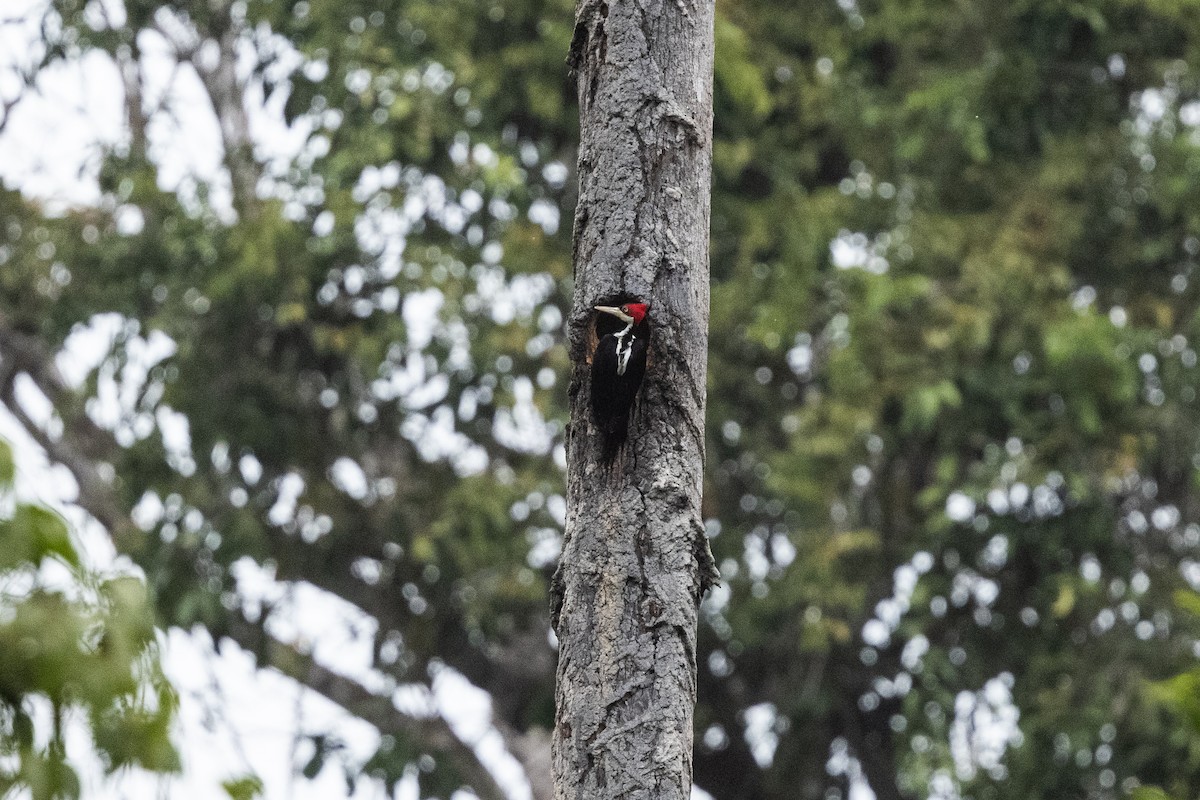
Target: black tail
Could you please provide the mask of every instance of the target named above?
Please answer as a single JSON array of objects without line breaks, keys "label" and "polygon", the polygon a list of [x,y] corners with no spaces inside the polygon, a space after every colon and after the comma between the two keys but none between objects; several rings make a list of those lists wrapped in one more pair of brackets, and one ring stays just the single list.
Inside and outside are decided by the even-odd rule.
[{"label": "black tail", "polygon": [[601,426],[602,448],[601,460],[605,463],[611,463],[623,446],[627,438],[628,430],[628,419],[624,416],[617,416],[608,420],[606,425]]}]

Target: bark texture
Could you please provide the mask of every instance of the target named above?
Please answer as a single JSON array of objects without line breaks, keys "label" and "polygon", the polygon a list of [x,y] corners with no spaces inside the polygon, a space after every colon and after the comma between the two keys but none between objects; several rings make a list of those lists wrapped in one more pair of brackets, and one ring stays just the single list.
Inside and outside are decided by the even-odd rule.
[{"label": "bark texture", "polygon": [[[577,75],[581,119],[580,190],[575,220],[575,296],[568,334],[574,368],[571,385],[572,423],[568,447],[568,511],[562,560],[552,588],[553,619],[560,645],[553,754],[556,799],[620,798],[686,799],[691,793],[697,602],[716,576],[701,517],[709,277],[708,246],[712,111],[713,0],[579,0],[570,62]],[[630,420],[629,441],[610,465],[601,460],[602,440],[590,417],[589,356],[595,342],[595,304],[650,303],[650,363]]]}]

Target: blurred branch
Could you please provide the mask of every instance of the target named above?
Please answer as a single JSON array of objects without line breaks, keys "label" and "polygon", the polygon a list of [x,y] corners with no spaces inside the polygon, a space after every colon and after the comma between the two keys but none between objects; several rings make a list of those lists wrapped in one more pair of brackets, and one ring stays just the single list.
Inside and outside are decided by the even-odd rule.
[{"label": "blurred branch", "polygon": [[18,93],[12,99],[0,101],[0,133],[3,133],[11,119],[13,110],[24,96],[24,91]]},{"label": "blurred branch", "polygon": [[192,62],[216,114],[224,152],[224,163],[230,175],[235,208],[242,217],[254,217],[258,208],[257,187],[259,168],[255,161],[243,86],[237,75],[237,44],[241,28],[232,16],[232,3],[225,3],[220,12],[213,15],[212,29],[206,32],[213,37],[218,49],[216,61],[211,67],[194,58]]},{"label": "blurred branch", "polygon": [[136,527],[113,499],[111,482],[104,477],[107,464],[100,455],[108,448],[117,446],[110,436],[81,411],[71,414],[70,436],[52,436],[31,418],[15,397],[15,380],[20,373],[27,374],[60,414],[69,414],[75,400],[58,371],[49,348],[35,337],[14,329],[6,315],[0,311],[0,400],[53,460],[66,466],[74,476],[79,488],[78,503],[107,528],[119,548],[132,542],[130,537],[138,534]]},{"label": "blurred branch", "polygon": [[532,727],[525,731],[519,731],[498,718],[495,723],[505,743],[506,747],[522,766],[530,785],[533,800],[553,800],[553,781],[550,732],[542,727]]},{"label": "blurred branch", "polygon": [[24,69],[14,66],[9,73],[14,76],[20,84],[13,97],[6,99],[0,100],[0,133],[4,132],[11,119],[15,109],[29,92],[37,93],[36,81],[36,73],[31,70]]},{"label": "blurred branch", "polygon": [[400,732],[449,757],[464,779],[482,800],[504,800],[507,796],[470,747],[458,737],[442,716],[418,717],[397,711],[390,695],[372,692],[360,683],[321,665],[309,654],[266,633],[261,623],[251,622],[244,614],[235,613],[223,633],[249,652],[259,653],[265,665],[275,669],[335,703],[353,715],[373,725],[383,733],[394,731]]},{"label": "blurred branch", "polygon": [[[161,14],[156,14],[151,22],[150,27],[164,38],[173,50],[175,56],[178,61],[193,61],[198,54],[202,41],[193,31],[186,28],[176,20]],[[172,22],[177,23],[173,31],[171,26]]]},{"label": "blurred branch", "polygon": [[145,110],[143,96],[144,88],[140,60],[140,52],[135,39],[131,44],[128,54],[118,54],[116,58],[120,73],[125,95],[125,104],[126,119],[131,138],[130,153],[138,163],[146,162],[147,154],[147,136],[148,116]]},{"label": "blurred branch", "polygon": [[[119,445],[80,409],[77,397],[58,372],[51,350],[40,340],[15,328],[5,313],[0,310],[0,401],[10,410],[29,434],[45,449],[49,457],[69,469],[79,485],[78,505],[108,529],[118,549],[127,552],[142,533],[113,497],[113,485],[103,477],[104,467],[119,454]],[[278,670],[384,732],[401,730],[447,758],[483,800],[503,800],[506,795],[471,748],[461,741],[441,716],[424,718],[407,715],[395,708],[389,695],[376,694],[354,680],[333,672],[294,646],[278,640],[239,613],[230,616],[224,634],[250,652],[262,653],[262,665]],[[54,406],[63,424],[62,436],[53,436],[31,419],[15,397],[16,377],[23,373],[28,375]]]}]

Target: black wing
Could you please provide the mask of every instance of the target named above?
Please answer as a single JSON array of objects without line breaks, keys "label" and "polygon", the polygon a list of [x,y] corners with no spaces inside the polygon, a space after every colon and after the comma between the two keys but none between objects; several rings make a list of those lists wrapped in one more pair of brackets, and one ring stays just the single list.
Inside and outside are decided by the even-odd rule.
[{"label": "black wing", "polygon": [[591,402],[594,421],[599,429],[607,435],[613,432],[616,421],[628,408],[622,408],[620,400],[623,394],[617,384],[617,338],[611,334],[601,337],[593,357],[591,369]]},{"label": "black wing", "polygon": [[628,418],[645,373],[648,345],[648,335],[635,335],[631,343],[631,350],[624,374],[617,375],[617,351],[618,339],[613,335],[607,335],[601,338],[593,357],[591,372],[591,402],[594,421],[604,436],[606,460],[611,458],[627,438]]}]

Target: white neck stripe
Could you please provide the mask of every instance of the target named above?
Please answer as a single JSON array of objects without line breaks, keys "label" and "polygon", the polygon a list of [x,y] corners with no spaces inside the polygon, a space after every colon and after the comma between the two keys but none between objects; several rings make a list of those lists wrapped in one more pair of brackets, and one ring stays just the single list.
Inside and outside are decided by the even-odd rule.
[{"label": "white neck stripe", "polygon": [[[617,344],[616,352],[617,358],[617,372],[618,376],[624,375],[631,355],[632,348],[632,344],[636,337],[631,334],[633,324],[631,321],[623,330],[616,334]],[[628,335],[628,341],[624,338]]]}]

